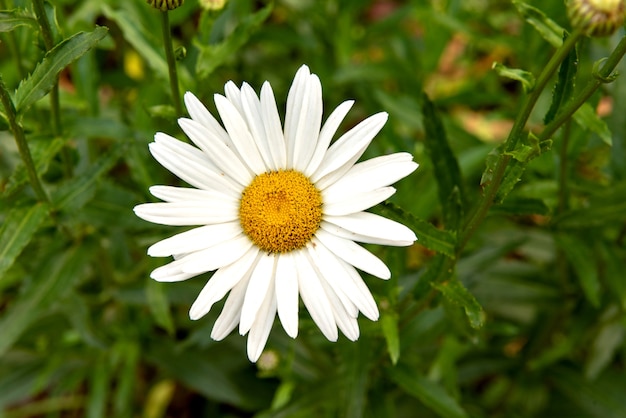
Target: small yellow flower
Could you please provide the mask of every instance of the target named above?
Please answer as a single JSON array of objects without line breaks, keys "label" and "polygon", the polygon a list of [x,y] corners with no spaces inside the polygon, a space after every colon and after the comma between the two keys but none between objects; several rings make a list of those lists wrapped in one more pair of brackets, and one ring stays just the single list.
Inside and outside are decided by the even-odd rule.
[{"label": "small yellow flower", "polygon": [[200,6],[206,10],[221,10],[225,5],[227,1],[228,0],[199,0]]}]

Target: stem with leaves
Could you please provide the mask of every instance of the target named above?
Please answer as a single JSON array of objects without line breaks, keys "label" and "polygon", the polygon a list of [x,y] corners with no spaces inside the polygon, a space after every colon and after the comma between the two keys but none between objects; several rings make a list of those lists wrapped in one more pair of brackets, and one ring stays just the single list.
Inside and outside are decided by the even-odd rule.
[{"label": "stem with leaves", "polygon": [[38,177],[28,144],[25,137],[23,129],[17,121],[15,109],[13,103],[2,78],[0,76],[0,100],[5,110],[11,131],[12,131],[17,144],[20,155],[25,165],[30,182],[39,200],[43,202],[50,202],[45,192]]},{"label": "stem with leaves", "polygon": [[174,103],[175,110],[177,115],[182,115],[182,109],[176,65],[172,42],[168,11],[161,11],[161,23],[163,36],[163,40],[168,67],[170,84],[172,99]]}]

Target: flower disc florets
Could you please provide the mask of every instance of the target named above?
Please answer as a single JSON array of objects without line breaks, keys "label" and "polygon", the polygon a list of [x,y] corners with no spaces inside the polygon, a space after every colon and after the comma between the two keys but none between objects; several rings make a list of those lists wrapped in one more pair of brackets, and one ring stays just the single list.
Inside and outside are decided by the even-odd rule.
[{"label": "flower disc florets", "polygon": [[574,28],[582,29],[587,35],[595,37],[601,37],[610,35],[623,25],[625,17],[625,9],[624,0],[571,0],[568,4],[568,15],[571,23]]}]

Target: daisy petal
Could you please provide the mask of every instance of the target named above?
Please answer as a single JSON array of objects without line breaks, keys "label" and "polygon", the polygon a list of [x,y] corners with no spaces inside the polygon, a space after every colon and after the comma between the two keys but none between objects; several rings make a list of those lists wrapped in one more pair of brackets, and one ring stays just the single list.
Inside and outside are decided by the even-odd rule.
[{"label": "daisy petal", "polygon": [[292,338],[296,338],[298,331],[298,283],[296,267],[291,253],[284,253],[279,256],[276,268],[276,278],[275,289],[277,304],[278,316],[286,333]]},{"label": "daisy petal", "polygon": [[286,106],[285,118],[284,135],[286,143],[287,157],[287,169],[292,169],[294,166],[294,151],[296,148],[297,130],[299,118],[303,109],[304,99],[308,86],[308,79],[310,75],[309,69],[306,65],[302,65],[296,73],[288,94]]},{"label": "daisy petal", "polygon": [[227,145],[232,146],[232,142],[224,128],[219,123],[211,114],[202,103],[198,100],[196,96],[190,92],[185,92],[184,99],[185,105],[192,119],[200,123],[214,135]]},{"label": "daisy petal", "polygon": [[363,153],[371,141],[382,128],[386,122],[388,117],[387,113],[382,112],[367,118],[338,139],[328,150],[322,162],[319,167],[312,176],[312,181],[316,182],[325,176],[357,160]]},{"label": "daisy petal", "polygon": [[274,293],[274,281],[276,266],[276,262],[277,256],[272,254],[262,254],[253,271],[246,292],[244,303],[242,308],[239,329],[240,334],[243,335],[247,333],[254,322],[260,307],[265,299],[268,293]]},{"label": "daisy petal", "polygon": [[339,126],[355,102],[351,100],[344,102],[333,111],[326,121],[320,132],[316,147],[308,165],[304,172],[305,175],[310,176],[317,170],[325,155],[328,149],[328,147]]},{"label": "daisy petal", "polygon": [[182,257],[163,266],[157,268],[151,272],[150,277],[156,281],[161,282],[171,282],[184,281],[201,273],[186,273],[182,271],[181,267],[184,262],[183,257]]},{"label": "daisy petal", "polygon": [[250,85],[244,83],[241,90],[242,98],[243,114],[247,120],[248,126],[266,166],[273,171],[277,171],[280,167],[275,165],[270,149],[271,145],[267,137],[262,115],[261,104],[255,92]]},{"label": "daisy petal", "polygon": [[372,213],[364,212],[360,212],[345,216],[324,216],[325,221],[360,235],[388,240],[392,242],[397,246],[405,246],[412,245],[417,239],[414,233],[407,227],[397,222]]},{"label": "daisy petal", "polygon": [[333,313],[337,326],[348,339],[352,341],[356,341],[360,335],[357,319],[349,314],[340,300],[333,290],[330,287],[327,281],[321,281],[322,286],[327,294],[332,307]]},{"label": "daisy petal", "polygon": [[224,173],[235,180],[243,186],[247,186],[253,178],[252,174],[242,162],[238,155],[233,152],[229,147],[213,135],[199,123],[191,119],[181,118],[178,121],[180,126],[183,130],[206,154],[210,156],[215,165]]},{"label": "daisy petal", "polygon": [[211,338],[217,341],[224,339],[231,331],[233,331],[239,322],[241,309],[243,305],[246,290],[252,270],[250,270],[230,292],[222,310],[213,327],[211,334]]},{"label": "daisy petal", "polygon": [[247,236],[242,235],[233,239],[226,241],[219,245],[215,246],[189,254],[182,260],[186,261],[180,266],[182,271],[188,273],[212,271],[232,263],[240,259],[253,245]]},{"label": "daisy petal", "polygon": [[222,201],[217,204],[205,201],[201,202],[186,201],[182,202],[162,203],[150,203],[137,205],[134,209],[135,214],[141,218],[150,222],[166,225],[177,226],[187,226],[213,224],[233,221],[238,218],[238,207],[234,205]]},{"label": "daisy petal", "polygon": [[359,242],[363,243],[383,245],[404,246],[410,245],[409,243],[405,242],[406,245],[398,245],[398,240],[392,240],[372,237],[354,233],[338,226],[337,225],[322,221],[320,225],[320,228],[336,236],[350,240]]},{"label": "daisy petal", "polygon": [[155,257],[164,257],[172,255],[176,253],[189,253],[201,250],[216,245],[220,244],[242,234],[241,228],[239,222],[230,222],[211,225],[201,226],[160,241],[148,248],[148,255]]},{"label": "daisy petal", "polygon": [[364,248],[360,246],[352,241],[332,235],[323,229],[316,231],[316,236],[330,251],[350,264],[372,275],[385,280],[391,278],[391,273],[386,265],[377,257]]},{"label": "daisy petal", "polygon": [[230,201],[234,203],[238,201],[235,198],[215,190],[205,190],[193,188],[174,187],[172,186],[157,185],[149,188],[150,193],[154,196],[166,202],[198,201],[202,201],[206,200],[210,201],[216,199]]},{"label": "daisy petal", "polygon": [[258,175],[264,173],[267,169],[252,136],[249,131],[246,123],[242,116],[232,103],[223,96],[216,94],[214,98],[218,112],[234,144],[237,151],[252,172]]},{"label": "daisy petal", "polygon": [[326,198],[323,192],[322,193],[324,204],[323,210],[325,215],[338,216],[347,215],[365,210],[387,199],[395,193],[396,189],[392,187],[384,187],[376,190],[355,194],[348,194],[341,197],[334,201]]},{"label": "daisy petal", "polygon": [[224,297],[232,288],[238,284],[241,279],[250,273],[258,254],[258,249],[252,247],[245,255],[235,262],[216,271],[204,287],[193,304],[189,313],[190,319],[196,320],[207,314],[210,310],[213,304]]},{"label": "daisy petal", "polygon": [[262,87],[260,100],[261,104],[262,116],[264,123],[267,139],[275,169],[286,167],[286,147],[280,119],[277,108],[274,95],[271,87],[269,83],[265,82]]},{"label": "daisy petal", "polygon": [[233,81],[228,81],[225,85],[225,95],[232,105],[236,108],[240,115],[243,115],[243,109],[241,97],[241,91]]},{"label": "daisy petal", "polygon": [[336,341],[338,337],[337,327],[329,300],[321,284],[317,268],[309,260],[304,250],[300,250],[296,255],[296,264],[299,288],[301,297],[312,318],[326,338],[331,341]]},{"label": "daisy petal", "polygon": [[247,353],[248,357],[251,362],[256,362],[262,353],[265,346],[275,318],[277,306],[275,293],[270,291],[267,294],[261,306],[259,307],[256,319],[249,332],[247,344]]}]

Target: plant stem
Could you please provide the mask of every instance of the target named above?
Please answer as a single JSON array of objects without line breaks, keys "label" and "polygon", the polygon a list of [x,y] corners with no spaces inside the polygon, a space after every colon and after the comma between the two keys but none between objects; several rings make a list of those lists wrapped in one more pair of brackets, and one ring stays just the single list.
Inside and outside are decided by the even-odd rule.
[{"label": "plant stem", "polygon": [[583,35],[580,31],[576,31],[564,40],[563,44],[557,49],[538,77],[533,90],[526,99],[517,117],[505,143],[504,150],[499,156],[491,180],[487,186],[484,194],[482,198],[466,224],[459,241],[457,252],[461,251],[487,215],[489,209],[492,205],[496,194],[503,179],[506,169],[511,157],[508,153],[515,149],[523,135],[524,128],[537,101],[548,82],[561,63]]},{"label": "plant stem", "polygon": [[548,139],[559,129],[561,125],[571,117],[591,96],[602,84],[610,80],[610,76],[615,68],[626,53],[626,35],[621,40],[595,76],[583,89],[580,93],[569,101],[556,116],[552,122],[548,124],[538,136],[540,141]]},{"label": "plant stem", "polygon": [[17,121],[15,109],[13,103],[1,77],[0,78],[0,100],[5,110],[11,131],[12,131],[17,144],[20,155],[24,163],[32,186],[39,200],[43,202],[50,202],[45,192],[37,175],[36,169],[22,128]]},{"label": "plant stem", "polygon": [[177,72],[172,42],[168,11],[161,11],[161,19],[163,36],[163,40],[165,51],[168,67],[171,92],[174,105],[177,115],[183,115],[182,109],[179,88]]}]

